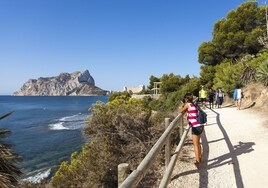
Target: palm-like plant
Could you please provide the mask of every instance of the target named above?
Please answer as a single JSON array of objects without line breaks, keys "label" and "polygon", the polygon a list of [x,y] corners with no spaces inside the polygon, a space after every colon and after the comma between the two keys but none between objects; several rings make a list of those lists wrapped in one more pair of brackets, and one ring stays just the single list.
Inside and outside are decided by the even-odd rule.
[{"label": "palm-like plant", "polygon": [[261,63],[259,67],[257,69],[256,76],[258,81],[262,83],[266,86],[268,86],[268,59],[267,59],[262,63]]},{"label": "palm-like plant", "polygon": [[[18,155],[11,151],[10,147],[11,146],[1,141],[0,146],[0,182],[1,188],[11,188],[15,187],[18,183],[19,179],[19,177],[22,173],[19,168],[17,168],[14,164],[19,158],[18,159]],[[6,136],[10,133],[10,131],[5,129],[0,129],[0,137],[2,138]],[[0,120],[1,120],[7,117],[13,113],[14,112],[10,112],[6,114],[1,116],[0,115]]]},{"label": "palm-like plant", "polygon": [[240,76],[240,79],[242,83],[247,84],[251,82],[256,80],[255,76],[256,74],[256,69],[252,67],[247,66],[242,72]]}]

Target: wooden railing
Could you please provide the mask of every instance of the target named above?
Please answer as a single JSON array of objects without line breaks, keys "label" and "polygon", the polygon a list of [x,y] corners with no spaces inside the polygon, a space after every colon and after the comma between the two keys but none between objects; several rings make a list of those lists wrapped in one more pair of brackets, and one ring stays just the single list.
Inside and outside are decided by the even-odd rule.
[{"label": "wooden railing", "polygon": [[[118,180],[119,188],[135,188],[145,175],[154,162],[157,156],[160,152],[164,145],[165,145],[165,161],[166,169],[162,179],[159,187],[164,188],[169,184],[171,176],[179,154],[186,139],[187,135],[189,131],[189,125],[187,125],[185,129],[183,123],[183,122],[183,114],[180,113],[170,124],[169,118],[166,118],[165,121],[166,130],[164,132],[145,157],[141,162],[137,168],[137,169],[132,172],[124,181]],[[180,127],[180,130],[184,130],[181,134],[181,138],[179,143],[175,150],[171,158],[170,143],[170,136],[172,132],[174,129],[179,123]],[[128,165],[128,164],[124,163],[123,168],[127,169]],[[122,174],[118,174],[118,177],[124,177],[124,173]]]}]

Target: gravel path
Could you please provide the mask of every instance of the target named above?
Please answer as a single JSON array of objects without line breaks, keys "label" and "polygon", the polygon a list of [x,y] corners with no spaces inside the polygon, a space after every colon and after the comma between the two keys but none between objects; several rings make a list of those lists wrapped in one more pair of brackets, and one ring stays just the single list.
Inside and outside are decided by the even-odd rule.
[{"label": "gravel path", "polygon": [[175,167],[169,188],[189,188],[187,187],[196,188],[251,188],[268,187],[268,158],[268,128],[264,126],[265,121],[267,121],[267,111],[265,116],[257,114],[248,109],[237,110],[235,107],[227,107],[220,109],[206,109],[208,116],[208,122],[205,128],[205,134],[202,134],[202,139],[203,155],[201,168],[199,170],[194,167],[194,153],[191,138],[188,139]]}]

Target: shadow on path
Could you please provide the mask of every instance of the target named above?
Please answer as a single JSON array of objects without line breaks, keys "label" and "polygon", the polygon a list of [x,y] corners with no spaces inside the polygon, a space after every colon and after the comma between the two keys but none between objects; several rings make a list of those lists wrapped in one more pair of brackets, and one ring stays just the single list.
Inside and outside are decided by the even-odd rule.
[{"label": "shadow on path", "polygon": [[[199,188],[207,188],[208,186],[208,170],[214,168],[219,167],[225,165],[233,165],[233,169],[235,177],[236,185],[237,188],[244,188],[243,180],[241,175],[239,162],[237,156],[242,155],[240,154],[248,153],[254,150],[252,147],[256,143],[252,142],[240,142],[236,145],[233,146],[228,135],[220,121],[220,114],[215,111],[213,109],[209,109],[217,115],[216,118],[217,124],[223,135],[223,138],[215,140],[208,142],[205,132],[201,135],[203,151],[201,168],[199,169],[183,172],[174,176],[172,180],[179,178],[179,177],[199,172]],[[223,155],[213,159],[208,160],[209,156],[209,143],[217,142],[223,140],[225,140],[227,146],[229,150],[229,153]],[[212,163],[208,165],[208,162],[212,162]]]},{"label": "shadow on path", "polygon": [[243,108],[240,109],[243,110],[248,109],[254,107],[256,103],[254,101],[253,103]]}]

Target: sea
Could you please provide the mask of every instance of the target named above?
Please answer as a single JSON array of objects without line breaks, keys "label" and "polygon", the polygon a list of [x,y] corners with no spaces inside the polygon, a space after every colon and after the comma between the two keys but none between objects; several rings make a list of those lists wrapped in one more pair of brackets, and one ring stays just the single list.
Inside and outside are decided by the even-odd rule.
[{"label": "sea", "polygon": [[63,160],[70,160],[70,154],[76,151],[81,151],[82,146],[88,138],[83,135],[83,127],[86,125],[85,118],[90,115],[90,107],[97,101],[107,102],[108,98],[107,96],[0,96],[0,115],[3,115],[9,112],[14,111],[11,115],[4,119],[0,120],[0,128],[8,129],[12,132],[5,138],[0,138],[0,143],[4,142],[10,144],[12,150],[20,156],[23,160],[15,164],[23,171],[22,181],[39,182],[45,178],[50,178],[59,166]]}]

